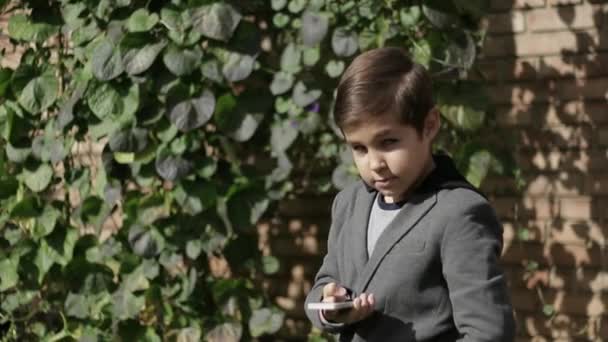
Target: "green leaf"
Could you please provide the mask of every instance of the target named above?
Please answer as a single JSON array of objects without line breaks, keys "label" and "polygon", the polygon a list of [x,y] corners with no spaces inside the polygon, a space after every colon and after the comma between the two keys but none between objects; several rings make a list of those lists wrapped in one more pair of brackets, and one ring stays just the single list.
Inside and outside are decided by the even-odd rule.
[{"label": "green leaf", "polygon": [[16,147],[9,143],[6,143],[5,150],[7,156],[10,161],[18,163],[24,162],[31,153],[31,148],[26,146],[27,147],[20,147],[22,146]]},{"label": "green leaf", "polygon": [[65,302],[65,309],[68,316],[74,317],[82,319],[86,319],[89,315],[89,306],[85,295],[79,294],[74,294],[71,292],[69,292]]},{"label": "green leaf", "polygon": [[176,187],[173,194],[177,202],[185,213],[194,216],[211,207],[215,204],[217,197],[216,187],[212,183],[202,182],[194,183],[190,181],[187,181]]},{"label": "green leaf", "polygon": [[240,324],[227,322],[216,326],[208,332],[205,336],[205,341],[210,342],[219,342],[236,341],[240,341],[242,336],[242,328]]},{"label": "green leaf", "polygon": [[177,337],[177,342],[197,342],[201,341],[201,330],[197,327],[187,327],[189,328],[180,329],[178,334]]},{"label": "green leaf", "polygon": [[187,242],[186,247],[186,254],[189,258],[193,260],[197,259],[201,252],[202,252],[203,246],[202,242],[199,240],[191,240]]},{"label": "green leaf", "polygon": [[274,74],[273,80],[270,86],[271,93],[276,96],[284,93],[288,91],[292,87],[294,82],[294,78],[292,74],[285,72],[281,71]]},{"label": "green leaf", "polygon": [[95,49],[91,61],[93,75],[98,79],[102,81],[107,81],[116,78],[124,71],[121,57],[119,49],[117,49],[109,38],[107,38],[100,43]]},{"label": "green leaf", "polygon": [[[101,83],[92,87],[87,91],[88,97],[87,97],[89,108],[99,119],[103,120],[107,117],[119,117],[127,122],[132,118],[139,106],[139,88],[137,84],[133,84],[126,90],[126,85],[114,86],[110,83]],[[113,119],[108,124],[113,127],[117,122]]]},{"label": "green leaf", "polygon": [[57,252],[49,246],[46,240],[40,240],[40,242],[34,262],[38,269],[38,283],[40,284],[44,278],[48,271],[56,262],[59,257]]},{"label": "green leaf", "polygon": [[305,107],[311,104],[317,100],[322,94],[321,90],[307,90],[303,82],[299,81],[294,88],[292,97],[295,104],[301,107]]},{"label": "green leaf", "polygon": [[227,42],[231,38],[239,23],[242,17],[240,13],[235,10],[232,6],[226,3],[219,3],[217,2],[210,5],[204,6],[195,11],[194,17],[193,28],[203,35],[210,38]]},{"label": "green leaf", "polygon": [[57,221],[61,214],[59,210],[50,205],[46,205],[42,214],[37,220],[36,225],[32,234],[35,238],[39,239],[44,237],[52,233],[55,227]]},{"label": "green leaf", "polygon": [[446,51],[446,63],[466,69],[470,69],[474,64],[476,56],[476,44],[473,38],[469,32],[464,31],[460,32],[452,32],[450,35],[450,42]]},{"label": "green leaf", "polygon": [[271,0],[271,6],[273,10],[278,11],[282,10],[287,4],[287,0]]},{"label": "green leaf", "polygon": [[554,315],[556,311],[553,305],[548,304],[544,304],[546,305],[543,305],[543,314],[545,314],[547,316],[552,316]]},{"label": "green leaf", "polygon": [[297,13],[301,12],[306,5],[308,0],[291,0],[289,1],[288,10],[292,13]]},{"label": "green leaf", "polygon": [[223,74],[228,81],[235,82],[241,81],[245,79],[252,73],[254,65],[255,59],[251,56],[232,52],[228,56],[228,60],[224,65],[222,69]]},{"label": "green leaf", "polygon": [[140,310],[144,308],[145,304],[145,296],[136,296],[132,293],[123,289],[119,289],[112,297],[112,316],[119,320],[125,320],[135,318],[139,314]]},{"label": "green leaf", "polygon": [[51,72],[47,72],[38,77],[31,79],[19,94],[18,101],[21,106],[29,112],[33,114],[38,114],[52,105],[57,100],[59,89],[59,83],[56,77]]},{"label": "green leaf", "polygon": [[187,97],[183,93],[181,87],[176,87],[170,94],[167,102],[168,108],[167,114],[169,119],[177,128],[183,132],[187,132],[202,126],[210,120],[214,112],[216,102],[215,97],[211,91],[206,89],[197,97],[193,98]]},{"label": "green leaf", "polygon": [[181,49],[173,45],[172,45],[164,52],[163,61],[168,70],[176,76],[183,76],[189,74],[199,67],[203,55],[198,47],[191,49]]},{"label": "green leaf", "polygon": [[239,127],[233,132],[229,133],[230,137],[239,142],[244,142],[249,140],[253,135],[256,131],[263,118],[263,114],[246,114],[241,123]]},{"label": "green leaf", "polygon": [[32,21],[31,18],[23,14],[14,14],[10,16],[8,24],[8,32],[10,37],[14,39],[30,42],[41,43],[45,41],[52,36],[58,33],[59,29],[58,27],[44,22],[40,22]]},{"label": "green leaf", "polygon": [[485,111],[479,110],[463,105],[440,105],[440,109],[443,116],[445,118],[453,125],[460,129],[470,131],[474,131],[480,128],[485,121]]},{"label": "green leaf", "polygon": [[73,30],[80,27],[84,25],[85,19],[80,16],[86,9],[86,5],[81,2],[78,3],[67,3],[61,7],[61,11],[63,19],[69,28]]},{"label": "green leaf", "polygon": [[320,49],[319,47],[315,47],[313,48],[309,48],[304,50],[303,53],[303,61],[304,65],[309,66],[313,66],[319,61],[320,57]]},{"label": "green leaf", "polygon": [[203,64],[201,69],[202,71],[203,76],[217,83],[222,84],[224,80],[223,81],[223,76],[220,69],[219,62],[216,60],[211,60],[204,63]]},{"label": "green leaf", "polygon": [[300,48],[291,42],[283,51],[281,58],[281,69],[288,73],[294,74],[298,73],[301,69],[301,60],[302,54]]},{"label": "green leaf", "polygon": [[5,68],[0,68],[0,97],[4,97],[5,95],[6,89],[9,87],[11,79],[12,73],[11,69]]},{"label": "green leaf", "polygon": [[121,110],[120,94],[108,83],[99,84],[99,85],[89,92],[88,103],[90,109],[98,118],[102,119],[109,115],[118,114]]},{"label": "green leaf", "polygon": [[332,78],[337,78],[337,77],[341,76],[345,68],[345,64],[343,61],[337,60],[332,60],[327,63],[327,64],[325,68],[326,73]]},{"label": "green leaf", "polygon": [[126,51],[123,56],[123,64],[127,73],[130,75],[136,75],[142,73],[150,68],[159,54],[164,48],[166,46],[166,42],[161,42],[154,44],[148,44],[141,47],[134,47]]},{"label": "green leaf", "polygon": [[95,20],[90,20],[88,24],[84,26],[76,28],[71,35],[71,42],[76,46],[81,46],[97,37],[100,32],[99,28]]},{"label": "green leaf", "polygon": [[284,313],[276,309],[262,308],[254,311],[249,321],[249,327],[252,337],[258,337],[264,334],[273,334],[277,332],[283,324],[284,317]]},{"label": "green leaf", "polygon": [[358,39],[356,33],[347,31],[345,28],[341,27],[334,30],[331,43],[332,44],[332,48],[335,54],[340,57],[349,57],[356,53],[358,49]]},{"label": "green leaf", "polygon": [[427,40],[418,40],[414,46],[413,56],[412,57],[415,62],[424,66],[428,67],[432,58],[432,52],[430,44]]},{"label": "green leaf", "polygon": [[270,275],[274,274],[278,272],[280,267],[280,263],[278,259],[276,257],[272,256],[263,256],[262,259],[262,269],[265,274]]},{"label": "green leaf", "polygon": [[401,25],[405,28],[415,28],[420,18],[421,14],[420,7],[418,6],[411,6],[409,7],[405,7],[401,9],[399,14],[400,16],[400,21]]},{"label": "green leaf", "polygon": [[466,175],[467,180],[472,184],[477,187],[479,187],[486,176],[491,167],[492,162],[494,157],[488,150],[483,149],[476,152],[470,157],[467,170]]},{"label": "green leaf", "polygon": [[25,183],[32,191],[36,192],[40,192],[46,189],[50,183],[53,175],[53,169],[47,164],[42,164],[34,171],[29,171],[28,169],[24,169],[23,174],[25,179]]},{"label": "green leaf", "polygon": [[155,163],[155,167],[157,172],[163,179],[171,181],[175,181],[183,177],[189,173],[192,168],[192,164],[186,160],[181,157],[176,156],[172,156],[166,149],[160,149],[157,155]]},{"label": "green leaf", "polygon": [[291,120],[285,120],[276,122],[272,125],[271,130],[271,148],[275,151],[284,151],[289,148],[298,136],[298,130],[294,126]]},{"label": "green leaf", "polygon": [[155,13],[150,14],[145,8],[140,8],[133,13],[129,18],[126,26],[128,31],[133,32],[146,32],[150,30],[158,23],[159,19],[158,15]]},{"label": "green leaf", "polygon": [[273,17],[273,23],[275,27],[279,28],[283,28],[288,25],[290,21],[290,17],[287,15],[283,13],[276,13]]},{"label": "green leaf", "polygon": [[2,260],[0,260],[0,292],[3,292],[17,285],[18,284],[19,276],[17,271],[19,264],[19,258],[12,257],[14,258],[5,258]]},{"label": "green leaf", "polygon": [[336,188],[340,190],[353,183],[358,178],[357,174],[356,169],[352,163],[342,163],[337,166],[332,173],[332,183]]},{"label": "green leaf", "polygon": [[432,24],[441,29],[453,28],[461,25],[461,21],[456,14],[457,10],[452,1],[436,0],[426,0],[422,6],[422,11],[426,17]]},{"label": "green leaf", "polygon": [[300,33],[303,43],[308,46],[314,46],[321,42],[327,34],[329,25],[329,21],[327,17],[319,13],[311,12],[308,11],[303,14],[302,19],[302,25],[300,31]]}]

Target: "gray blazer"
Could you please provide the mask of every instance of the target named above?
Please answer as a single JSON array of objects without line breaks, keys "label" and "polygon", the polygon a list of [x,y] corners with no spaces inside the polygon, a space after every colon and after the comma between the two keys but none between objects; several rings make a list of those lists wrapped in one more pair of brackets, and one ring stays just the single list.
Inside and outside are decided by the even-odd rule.
[{"label": "gray blazer", "polygon": [[322,287],[329,282],[335,282],[350,289],[354,294],[373,293],[376,299],[375,312],[365,320],[340,327],[324,325],[320,320],[317,311],[306,310],[306,314],[315,326],[333,333],[340,333],[340,341],[514,341],[515,326],[511,304],[503,273],[499,265],[502,243],[502,228],[493,210],[485,198],[473,190],[460,188],[415,193],[379,238],[372,254],[368,259],[366,244],[366,232],[369,215],[376,192],[368,190],[362,182],[358,182],[338,193],[332,206],[332,221],[328,241],[328,251],[316,276],[314,285],[306,299],[306,303],[320,301],[322,297]]}]

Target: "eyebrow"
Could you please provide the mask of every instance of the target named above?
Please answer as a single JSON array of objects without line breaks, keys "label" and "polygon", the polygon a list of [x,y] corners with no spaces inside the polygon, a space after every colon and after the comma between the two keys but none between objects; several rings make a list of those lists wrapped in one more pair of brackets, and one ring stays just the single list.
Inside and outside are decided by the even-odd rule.
[{"label": "eyebrow", "polygon": [[[392,129],[393,128],[386,128],[376,133],[372,138],[372,140],[376,140],[383,137],[394,133]],[[360,142],[354,140],[350,140],[346,139],[346,141],[349,145],[353,145],[360,144]]]}]

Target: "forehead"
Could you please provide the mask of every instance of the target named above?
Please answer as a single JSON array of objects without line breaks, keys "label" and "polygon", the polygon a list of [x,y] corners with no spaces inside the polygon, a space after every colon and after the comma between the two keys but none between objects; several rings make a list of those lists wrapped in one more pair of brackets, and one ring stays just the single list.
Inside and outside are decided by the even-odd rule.
[{"label": "forehead", "polygon": [[394,115],[386,114],[384,115],[374,116],[356,124],[343,129],[346,141],[350,143],[355,142],[359,142],[371,140],[387,135],[394,134],[405,135],[410,133],[415,130],[412,126],[404,123],[397,117]]}]

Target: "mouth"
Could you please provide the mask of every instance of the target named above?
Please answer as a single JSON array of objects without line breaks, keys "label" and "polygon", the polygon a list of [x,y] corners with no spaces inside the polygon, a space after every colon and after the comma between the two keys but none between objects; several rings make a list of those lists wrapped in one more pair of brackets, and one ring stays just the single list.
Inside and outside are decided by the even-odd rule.
[{"label": "mouth", "polygon": [[388,178],[378,179],[374,180],[374,184],[375,186],[380,188],[384,188],[390,185],[390,184],[395,178],[396,177],[392,177]]}]

